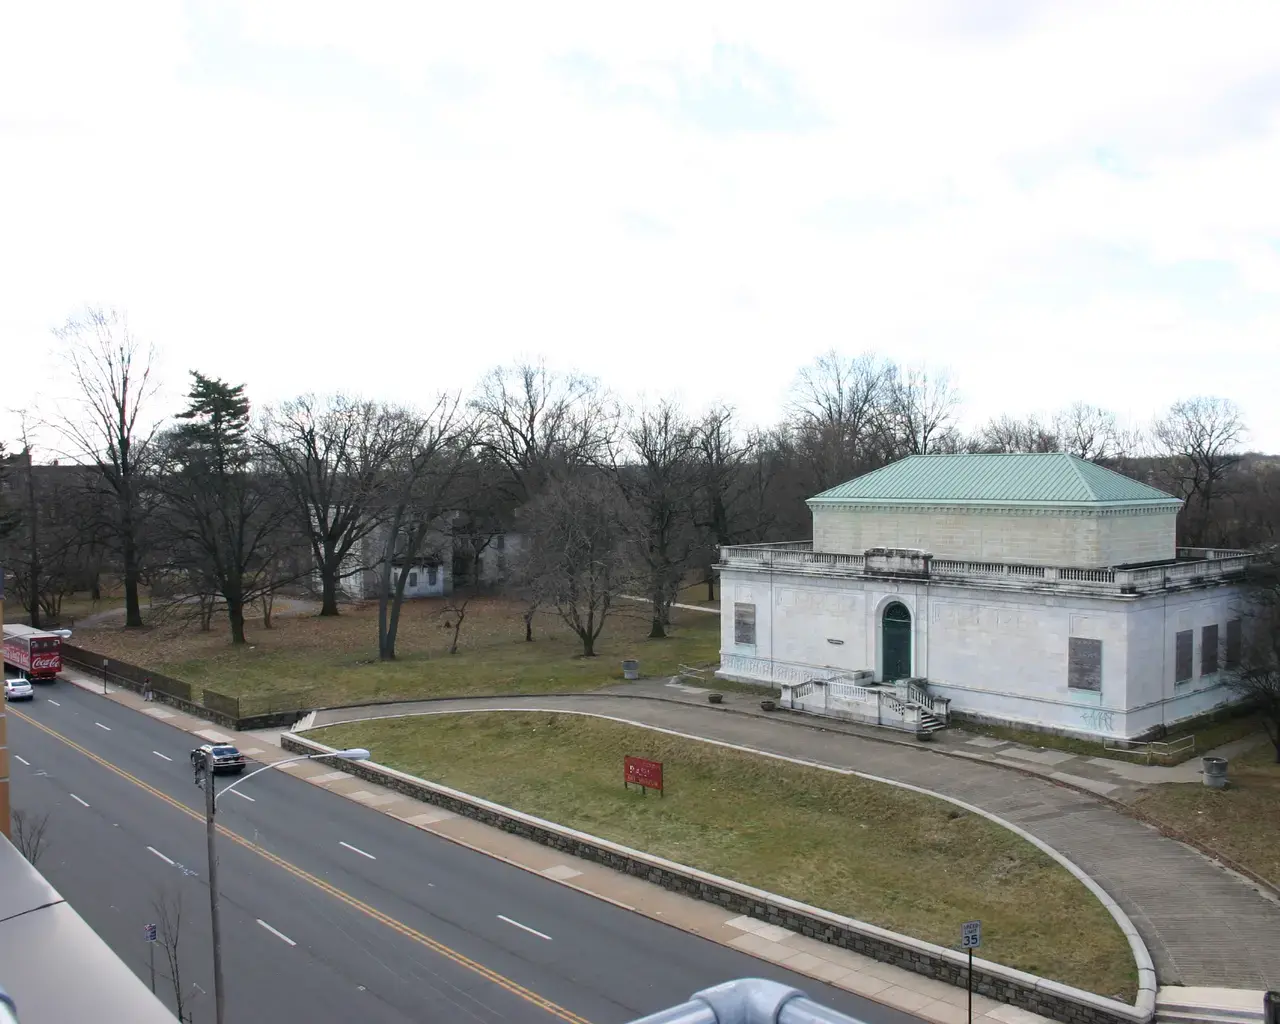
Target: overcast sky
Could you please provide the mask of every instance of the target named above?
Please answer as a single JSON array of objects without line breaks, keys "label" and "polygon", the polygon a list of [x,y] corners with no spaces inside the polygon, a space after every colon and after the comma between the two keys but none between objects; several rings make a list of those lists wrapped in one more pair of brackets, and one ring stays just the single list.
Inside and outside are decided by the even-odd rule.
[{"label": "overcast sky", "polygon": [[0,16],[0,437],[14,438],[17,407],[51,414],[65,391],[49,330],[87,301],[125,308],[136,332],[159,346],[172,401],[191,367],[247,385],[256,403],[335,388],[398,401],[472,383],[486,368],[527,354],[596,375],[624,395],[675,393],[695,407],[724,398],[757,423],[775,419],[797,367],[829,347],[951,368],[970,423],[1088,400],[1140,422],[1179,396],[1221,394],[1243,406],[1253,447],[1280,451],[1280,3],[985,0],[797,3],[449,3],[307,0],[6,3]]}]

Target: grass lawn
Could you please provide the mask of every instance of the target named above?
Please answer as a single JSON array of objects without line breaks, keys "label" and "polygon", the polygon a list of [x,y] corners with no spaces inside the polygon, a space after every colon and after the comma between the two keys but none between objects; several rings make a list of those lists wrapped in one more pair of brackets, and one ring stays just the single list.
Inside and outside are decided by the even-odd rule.
[{"label": "grass lawn", "polygon": [[676,610],[672,637],[649,641],[650,622],[644,606],[621,601],[608,618],[594,658],[582,658],[580,641],[552,613],[537,616],[534,642],[526,643],[518,606],[496,597],[473,598],[467,609],[456,655],[447,654],[450,630],[444,629],[441,600],[406,601],[401,621],[396,662],[377,662],[377,604],[347,609],[335,619],[306,615],[276,617],[272,630],[262,629],[260,619],[248,621],[249,644],[238,649],[231,646],[225,616],[216,617],[211,631],[162,625],[137,632],[120,628],[78,630],[73,642],[93,651],[139,665],[239,698],[243,715],[294,701],[291,706],[321,707],[392,699],[589,690],[621,678],[621,660],[637,657],[643,675],[674,674],[679,664],[707,665],[719,661],[719,617]]},{"label": "grass lawn", "polygon": [[[377,762],[624,844],[946,946],[957,947],[961,922],[975,918],[984,921],[982,956],[1099,993],[1130,999],[1136,989],[1133,960],[1122,933],[1092,894],[1062,868],[1005,829],[944,802],[884,785],[583,716],[498,712],[391,719],[332,727],[307,734],[333,746],[368,746]],[[651,757],[664,762],[665,798],[622,789],[623,754]]]},{"label": "grass lawn", "polygon": [[[1203,755],[1214,748],[1257,732],[1261,727],[1256,716],[1223,711],[1170,728],[1162,742],[1169,742],[1189,736],[1195,736],[1194,749],[1187,749],[1169,757],[1152,756],[1151,765],[1169,766]],[[1093,757],[1106,757],[1130,763],[1146,764],[1145,757],[1136,751],[1128,755],[1105,747],[1102,742],[1075,737],[1063,736],[1035,730],[986,723],[964,722],[957,725],[964,731],[1016,742],[1035,747],[1051,748]]]},{"label": "grass lawn", "polygon": [[1155,786],[1135,801],[1136,809],[1250,869],[1273,885],[1280,887],[1280,764],[1276,763],[1274,747],[1265,740],[1242,757],[1232,760],[1229,766],[1229,787],[1223,790],[1214,790],[1197,783]]}]

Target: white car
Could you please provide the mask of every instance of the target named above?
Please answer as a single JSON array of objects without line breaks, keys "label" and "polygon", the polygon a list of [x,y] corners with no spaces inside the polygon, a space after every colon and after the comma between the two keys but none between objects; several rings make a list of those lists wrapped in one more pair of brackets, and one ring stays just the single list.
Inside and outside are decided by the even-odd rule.
[{"label": "white car", "polygon": [[5,697],[6,701],[27,700],[34,700],[34,691],[31,682],[23,677],[5,679]]}]

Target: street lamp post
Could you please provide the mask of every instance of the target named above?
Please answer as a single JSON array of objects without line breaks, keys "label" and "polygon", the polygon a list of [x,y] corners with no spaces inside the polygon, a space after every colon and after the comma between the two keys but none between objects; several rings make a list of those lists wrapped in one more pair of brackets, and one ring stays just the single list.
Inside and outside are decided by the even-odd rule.
[{"label": "street lamp post", "polygon": [[205,752],[204,777],[208,874],[213,954],[215,1013],[216,1024],[224,1024],[224,991],[220,935],[219,892],[217,875],[216,834],[215,815],[217,798],[257,774],[282,765],[316,758],[334,758],[348,760],[368,760],[370,752],[362,748],[353,748],[325,754],[302,755],[268,764],[238,779],[219,793],[215,791],[213,745]]}]

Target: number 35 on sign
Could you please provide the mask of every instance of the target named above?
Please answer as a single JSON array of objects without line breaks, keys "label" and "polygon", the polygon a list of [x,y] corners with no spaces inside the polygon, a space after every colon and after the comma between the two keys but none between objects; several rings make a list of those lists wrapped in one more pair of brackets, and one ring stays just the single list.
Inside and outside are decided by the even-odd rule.
[{"label": "number 35 on sign", "polygon": [[962,924],[961,946],[965,949],[974,949],[980,947],[981,943],[981,921],[974,920]]}]

